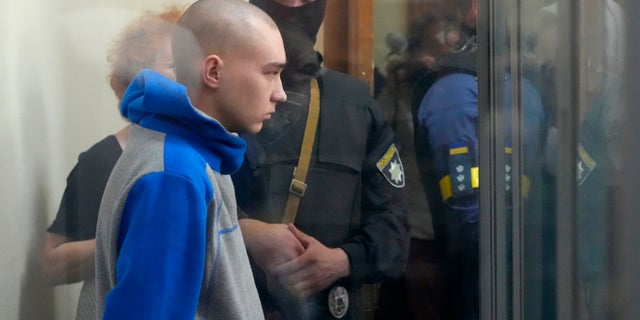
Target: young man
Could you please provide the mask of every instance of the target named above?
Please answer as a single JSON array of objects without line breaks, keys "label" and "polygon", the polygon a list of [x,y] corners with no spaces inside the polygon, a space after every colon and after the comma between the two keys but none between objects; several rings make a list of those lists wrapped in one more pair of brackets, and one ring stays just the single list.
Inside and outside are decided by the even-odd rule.
[{"label": "young man", "polygon": [[97,227],[96,262],[97,312],[106,319],[261,319],[263,315],[241,232],[238,226],[234,192],[229,174],[238,169],[243,161],[245,143],[234,132],[246,131],[256,134],[275,109],[276,103],[287,100],[279,77],[286,60],[282,39],[274,22],[260,10],[242,0],[200,0],[189,7],[178,23],[173,42],[177,84],[149,70],[142,71],[125,92],[120,112],[132,122],[127,146],[111,175],[104,194]]}]

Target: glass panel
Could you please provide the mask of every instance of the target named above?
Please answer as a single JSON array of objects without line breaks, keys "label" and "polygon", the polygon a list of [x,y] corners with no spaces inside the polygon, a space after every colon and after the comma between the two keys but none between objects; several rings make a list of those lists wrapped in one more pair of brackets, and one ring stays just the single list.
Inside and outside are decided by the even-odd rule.
[{"label": "glass panel", "polygon": [[[539,93],[546,112],[546,129],[541,134],[540,162],[525,164],[525,172],[532,170],[540,184],[533,183],[523,215],[523,242],[524,279],[522,295],[524,317],[532,319],[547,319],[570,316],[577,319],[608,319],[609,217],[615,173],[619,168],[617,142],[619,138],[621,115],[620,95],[623,46],[622,11],[614,0],[589,0],[573,2],[546,3],[540,2],[527,9],[522,1],[518,27],[522,36],[520,60],[523,65],[523,74],[527,77],[527,63],[533,62],[532,83]],[[575,190],[575,203],[571,205],[573,193],[563,187],[556,190],[555,186],[566,186]],[[562,159],[572,159],[569,163],[578,163],[576,172]]]},{"label": "glass panel", "polygon": [[616,173],[620,168],[620,157],[617,145],[621,137],[622,104],[620,100],[624,45],[623,12],[619,4],[612,0],[591,0],[582,2],[582,23],[580,24],[583,36],[581,48],[580,71],[580,98],[577,161],[577,219],[576,223],[577,237],[577,312],[580,319],[608,319],[609,299],[609,229],[613,195]]},{"label": "glass panel", "polygon": [[[486,9],[486,24],[480,25],[489,41],[484,45],[488,47],[486,77],[480,72],[479,81],[486,81],[488,85],[480,84],[480,91],[486,90],[488,102],[480,101],[480,129],[486,137],[481,143],[481,169],[485,183],[480,185],[489,192],[482,193],[481,215],[487,221],[481,227],[481,234],[487,235],[488,239],[481,243],[481,250],[488,246],[481,258],[494,262],[481,269],[486,276],[482,284],[485,293],[488,286],[494,286],[493,299],[485,299],[483,316],[487,318],[507,319],[542,318],[546,312],[543,306],[543,282],[538,281],[543,277],[543,248],[542,237],[545,218],[542,214],[545,203],[545,190],[551,189],[550,181],[544,176],[541,157],[546,125],[546,111],[543,105],[539,66],[535,58],[531,32],[531,22],[524,19],[521,12],[532,12],[543,4],[532,2],[527,3],[495,0],[480,7]],[[479,63],[483,65],[486,61],[481,59]],[[536,279],[535,283],[526,279]]]},{"label": "glass panel", "polygon": [[556,302],[555,244],[556,221],[554,206],[556,183],[544,165],[555,166],[554,162],[545,158],[545,144],[548,128],[553,122],[554,112],[550,107],[555,101],[552,74],[549,69],[555,58],[554,52],[548,52],[549,48],[555,46],[555,40],[552,36],[557,34],[557,25],[549,12],[558,5],[550,5],[548,0],[512,2],[509,18],[511,71],[519,76],[520,81],[511,90],[513,96],[520,97],[513,101],[513,109],[519,111],[511,118],[514,124],[513,139],[518,141],[519,149],[514,148],[514,167],[520,168],[518,197],[512,197],[513,213],[513,264],[515,271],[512,280],[514,284],[513,299],[515,307],[513,311],[515,319],[553,319],[557,316],[555,308]]},{"label": "glass panel", "polygon": [[[623,117],[621,96],[624,43],[624,21],[620,3],[613,0],[543,0],[521,1],[480,1],[478,87],[478,158],[480,165],[480,205],[482,292],[482,317],[490,319],[609,319],[611,268],[611,217],[618,209],[615,204],[621,154],[618,145]],[[384,45],[376,47],[376,64],[386,77],[387,85],[379,97],[380,101],[400,110],[402,105],[410,104],[407,85],[413,90],[420,82],[404,83],[412,75],[402,37],[408,34],[410,22],[420,12],[436,9],[432,1],[409,1],[406,21],[401,19],[385,20],[398,26],[376,30],[377,43]],[[426,190],[430,203],[437,201],[441,189]],[[397,4],[393,1],[377,1],[376,11]],[[437,235],[438,209],[432,206],[431,212]],[[375,21],[378,28],[382,19],[379,13]],[[397,113],[391,113],[393,119],[404,119]],[[387,36],[388,49],[380,38]]]},{"label": "glass panel", "polygon": [[[393,292],[381,293],[381,319],[415,319],[455,319],[462,317],[478,319],[478,170],[476,125],[477,111],[477,97],[475,47],[475,28],[463,25],[454,1],[387,1],[375,1],[375,63],[386,82],[377,98],[398,138],[406,174],[412,244],[409,263],[404,276]],[[455,52],[471,54],[458,61],[443,62]],[[450,101],[454,111],[449,113],[443,107]],[[456,126],[457,131],[444,132]],[[445,95],[439,90],[449,90]]]},{"label": "glass panel", "polygon": [[[640,134],[640,110],[637,106],[637,101],[640,101],[640,93],[637,76],[640,72],[640,64],[624,62],[623,94],[624,116],[620,153],[622,161],[622,169],[619,178],[620,184],[613,196],[615,205],[612,211],[611,226],[610,253],[612,262],[610,270],[611,284],[610,306],[612,319],[637,319],[640,314],[640,304],[636,303],[633,298],[640,295],[638,266],[640,266],[640,257],[639,253],[640,241],[638,234],[640,198],[637,193],[640,179],[640,171],[637,164],[640,160],[640,150],[637,146],[637,138]],[[636,57],[640,55],[640,46],[635,33],[640,29],[640,22],[636,19],[632,19],[628,17],[625,21],[626,30],[625,47],[625,57]],[[623,1],[623,12],[640,12],[640,2],[634,1]]]}]

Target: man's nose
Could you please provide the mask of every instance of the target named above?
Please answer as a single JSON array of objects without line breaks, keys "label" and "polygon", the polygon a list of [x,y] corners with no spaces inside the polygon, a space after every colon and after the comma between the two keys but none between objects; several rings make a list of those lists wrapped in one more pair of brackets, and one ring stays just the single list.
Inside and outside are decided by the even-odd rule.
[{"label": "man's nose", "polygon": [[272,96],[272,100],[276,102],[283,102],[287,100],[287,96],[283,88],[282,83],[280,80],[277,86],[277,87]]}]

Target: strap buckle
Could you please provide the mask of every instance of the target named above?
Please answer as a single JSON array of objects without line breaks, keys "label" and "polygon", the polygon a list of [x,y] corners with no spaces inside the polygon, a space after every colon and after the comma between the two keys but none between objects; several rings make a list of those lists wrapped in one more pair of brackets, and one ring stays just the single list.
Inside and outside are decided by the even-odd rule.
[{"label": "strap buckle", "polygon": [[297,196],[301,198],[304,196],[307,186],[307,184],[301,181],[294,178],[291,182],[289,190],[290,193]]}]

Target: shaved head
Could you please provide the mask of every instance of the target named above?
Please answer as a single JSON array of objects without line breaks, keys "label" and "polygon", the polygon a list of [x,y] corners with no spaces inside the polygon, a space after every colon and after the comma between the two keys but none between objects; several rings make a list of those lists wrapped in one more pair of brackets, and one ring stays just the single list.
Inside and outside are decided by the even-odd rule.
[{"label": "shaved head", "polygon": [[258,31],[265,27],[269,27],[277,30],[277,25],[267,14],[255,6],[242,0],[200,0],[191,5],[185,12],[179,21],[173,38],[172,47],[175,63],[177,81],[190,88],[198,84],[199,64],[203,57],[214,54],[224,57],[230,54],[242,54],[247,47],[261,40]]},{"label": "shaved head", "polygon": [[172,43],[176,80],[186,87],[188,95],[194,107],[221,123],[226,129],[235,132],[245,131],[255,133],[261,129],[264,121],[275,111],[275,105],[287,98],[282,86],[280,75],[286,63],[286,55],[282,37],[276,24],[270,16],[256,6],[242,0],[200,0],[191,5],[185,12],[176,26]]}]

